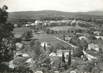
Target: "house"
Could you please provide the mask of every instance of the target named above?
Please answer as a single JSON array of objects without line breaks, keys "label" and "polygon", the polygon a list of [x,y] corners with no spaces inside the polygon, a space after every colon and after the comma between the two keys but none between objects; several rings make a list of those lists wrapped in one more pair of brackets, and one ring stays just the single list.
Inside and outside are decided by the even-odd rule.
[{"label": "house", "polygon": [[16,49],[19,50],[22,48],[23,48],[23,44],[18,42],[19,43],[14,44],[16,45]]},{"label": "house", "polygon": [[58,58],[57,53],[53,52],[52,51],[49,55],[51,62],[50,64],[53,64],[59,57]]},{"label": "house", "polygon": [[83,50],[84,55],[86,56],[89,61],[91,61],[95,59],[97,59],[97,57],[90,54]]},{"label": "house", "polygon": [[9,63],[9,68],[13,69],[23,65],[23,66],[26,65],[26,67],[30,67],[28,68],[32,67],[35,62],[33,59],[33,58],[30,57],[29,54],[20,52],[17,52],[14,56],[13,61],[12,59]]},{"label": "house", "polygon": [[41,47],[45,47],[43,46],[47,47],[51,47],[50,46],[48,42],[41,42]]},{"label": "house", "polygon": [[35,26],[36,25],[43,23],[42,21],[38,20],[36,20],[35,22]]},{"label": "house", "polygon": [[52,52],[48,55],[51,57],[57,56],[57,54],[53,52]]},{"label": "house", "polygon": [[99,52],[99,48],[100,50],[99,45],[92,43],[90,44],[88,44],[88,50],[94,50],[98,52]]},{"label": "house", "polygon": [[96,35],[100,35],[101,32],[99,31],[94,31],[93,33]]},{"label": "house", "polygon": [[35,23],[32,23],[29,25],[34,26],[35,26]]},{"label": "house", "polygon": [[29,58],[24,62],[30,65],[27,67],[33,67],[33,64],[36,62],[31,58]]},{"label": "house", "polygon": [[14,24],[15,29],[17,26],[18,28],[18,24]]},{"label": "house", "polygon": [[37,71],[34,73],[44,73],[41,71]]},{"label": "house", "polygon": [[54,71],[54,73],[61,73],[58,71]]},{"label": "house", "polygon": [[[64,54],[65,57],[70,54],[69,53],[70,50],[57,50],[57,56],[61,57],[63,52]],[[71,54],[73,54],[73,51],[71,50]]]},{"label": "house", "polygon": [[29,54],[20,52],[16,52],[16,55],[15,53],[14,58],[19,57],[30,57]]},{"label": "house", "polygon": [[13,60],[10,61],[8,66],[10,67],[8,68],[14,69],[16,67],[13,63]]},{"label": "house", "polygon": [[83,40],[88,40],[88,38],[84,36],[80,36],[79,39],[80,40],[85,39]]},{"label": "house", "polygon": [[9,68],[13,69],[18,67],[22,65],[24,66],[25,63],[26,67],[30,68],[31,67],[32,67],[35,62],[32,58],[26,58],[18,57],[10,61],[8,67],[9,65]]},{"label": "house", "polygon": [[67,36],[65,38],[66,41],[70,41],[71,39],[71,37]]},{"label": "house", "polygon": [[71,73],[78,73],[74,70],[73,70],[71,71],[69,72]]},{"label": "house", "polygon": [[25,24],[26,27],[29,27],[31,25],[29,24]]},{"label": "house", "polygon": [[75,19],[71,21],[71,25],[76,24],[77,21]]},{"label": "house", "polygon": [[102,39],[103,41],[103,36],[95,36],[96,39],[99,40],[97,39]]},{"label": "house", "polygon": [[45,53],[49,53],[50,52],[49,47],[51,47],[49,43],[47,42],[41,42],[41,44],[40,44],[43,52]]},{"label": "house", "polygon": [[49,56],[51,59],[51,61],[53,61],[58,58],[62,58],[62,54],[64,53],[65,61],[67,62],[68,61],[69,51],[70,50],[59,50],[55,53],[53,52],[49,54]]},{"label": "house", "polygon": [[68,54],[69,56],[69,50],[58,50],[57,52],[57,56],[60,57],[62,57],[62,53],[64,53],[65,58]]},{"label": "house", "polygon": [[[64,53],[65,61],[68,61],[68,58],[70,50],[58,50],[56,54],[57,54],[58,57],[62,57],[63,52]],[[73,51],[71,49],[71,55],[73,55]]]}]

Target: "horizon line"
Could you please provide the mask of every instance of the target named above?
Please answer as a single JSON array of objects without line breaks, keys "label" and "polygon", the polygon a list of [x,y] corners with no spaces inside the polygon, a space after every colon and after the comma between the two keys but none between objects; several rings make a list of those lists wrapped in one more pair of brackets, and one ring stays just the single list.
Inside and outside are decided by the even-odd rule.
[{"label": "horizon line", "polygon": [[95,10],[83,11],[68,11],[56,10],[23,10],[21,11],[7,11],[10,12],[31,12],[44,11],[54,11],[61,12],[65,12],[76,13],[80,13],[81,12],[82,13],[88,12],[92,12],[96,11],[94,12],[99,11],[103,11],[103,10]]}]

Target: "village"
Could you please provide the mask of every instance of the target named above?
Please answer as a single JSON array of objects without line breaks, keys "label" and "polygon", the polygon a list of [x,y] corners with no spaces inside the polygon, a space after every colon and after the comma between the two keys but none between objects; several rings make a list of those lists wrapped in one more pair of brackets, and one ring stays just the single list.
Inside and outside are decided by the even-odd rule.
[{"label": "village", "polygon": [[[23,11],[22,10],[14,12],[8,12],[8,6],[7,6],[3,4],[3,7],[1,4],[0,11],[0,73],[103,73],[103,22],[103,16],[98,15],[96,14],[92,15],[91,12],[67,12],[51,10],[43,11],[25,11],[27,9],[24,7],[25,10]],[[23,5],[30,4],[26,7],[32,6],[28,9],[31,9],[36,3],[32,5],[33,0],[32,0],[31,4],[28,3],[29,1],[27,3],[23,1],[23,2],[22,6],[15,8],[17,6],[13,6],[14,11],[20,9],[18,8],[22,9],[23,4],[25,4]],[[40,4],[41,0],[38,5],[44,4],[45,5],[44,3],[48,2],[46,8],[49,4],[49,1],[43,1],[45,2]],[[73,4],[78,4],[80,2],[74,3],[77,1],[74,1]],[[51,3],[50,9],[53,5]],[[66,6],[67,10],[69,6],[68,7]],[[55,9],[55,5],[54,8],[52,9]],[[58,0],[57,3],[58,5]],[[71,1],[66,1],[69,2]],[[66,4],[69,5],[71,4]],[[76,5],[71,5],[74,6]],[[82,7],[81,5],[80,8]],[[12,11],[12,6],[11,9]]]},{"label": "village", "polygon": [[[27,24],[25,24],[19,27],[18,24],[14,24],[15,29],[14,30],[14,35],[17,40],[16,41],[16,49],[15,53],[14,58],[9,64],[10,68],[15,69],[18,67],[26,67],[30,69],[30,71],[37,73],[49,73],[47,72],[56,73],[80,73],[87,72],[99,73],[103,71],[103,64],[102,60],[103,50],[102,42],[103,42],[102,30],[99,30],[98,27],[93,26],[93,23],[76,20],[75,19],[73,20],[52,21],[43,21],[37,20],[34,22],[27,22]],[[81,24],[91,24],[91,26],[89,27],[82,27]]]}]

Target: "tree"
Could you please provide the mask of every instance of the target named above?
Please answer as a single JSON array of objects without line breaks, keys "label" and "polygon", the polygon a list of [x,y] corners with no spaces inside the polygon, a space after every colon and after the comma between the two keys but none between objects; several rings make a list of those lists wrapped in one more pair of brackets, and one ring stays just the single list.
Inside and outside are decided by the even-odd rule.
[{"label": "tree", "polygon": [[84,67],[83,69],[88,72],[91,72],[94,67],[95,67],[94,64],[95,63],[87,63]]},{"label": "tree", "polygon": [[76,48],[74,51],[74,52],[73,56],[76,57],[81,57],[81,55],[84,55],[82,49],[80,48]]},{"label": "tree", "polygon": [[79,43],[79,39],[77,37],[73,37],[70,41],[71,44],[72,42],[72,44],[77,46],[81,43]]},{"label": "tree", "polygon": [[9,8],[5,5],[1,8],[0,9],[0,23],[6,23],[8,16],[8,12],[5,11]]},{"label": "tree", "polygon": [[68,63],[69,67],[71,64],[71,51],[69,51]]},{"label": "tree", "polygon": [[13,55],[13,51],[15,50],[15,46],[13,42],[15,42],[13,40],[14,38],[12,33],[13,29],[13,25],[11,23],[7,23],[8,13],[6,10],[9,8],[5,5],[1,8],[0,9],[0,63],[4,61],[10,61],[12,59]]},{"label": "tree", "polygon": [[65,57],[63,52],[62,55],[62,62],[65,63]]},{"label": "tree", "polygon": [[86,40],[82,39],[83,40],[79,40],[79,47],[83,48],[83,49],[88,47],[88,44]]},{"label": "tree", "polygon": [[41,53],[42,55],[41,45],[40,47],[40,42],[37,40],[35,40],[34,43],[34,45],[31,45],[31,49],[33,50],[35,55],[34,58],[35,59],[39,57],[40,57]]},{"label": "tree", "polygon": [[44,47],[43,47],[46,52],[47,48],[46,50],[46,44],[44,44]]},{"label": "tree", "polygon": [[26,31],[23,36],[25,40],[30,41],[28,40],[32,40],[31,39],[33,35],[32,36],[32,31]]}]

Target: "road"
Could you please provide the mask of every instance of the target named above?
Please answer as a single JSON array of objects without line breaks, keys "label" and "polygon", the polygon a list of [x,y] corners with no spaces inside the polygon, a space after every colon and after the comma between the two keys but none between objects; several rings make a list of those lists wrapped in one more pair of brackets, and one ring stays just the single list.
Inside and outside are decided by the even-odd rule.
[{"label": "road", "polygon": [[74,45],[63,40],[55,36],[53,37],[56,38],[56,39],[65,43],[69,45],[74,48],[76,48],[78,47]]}]

